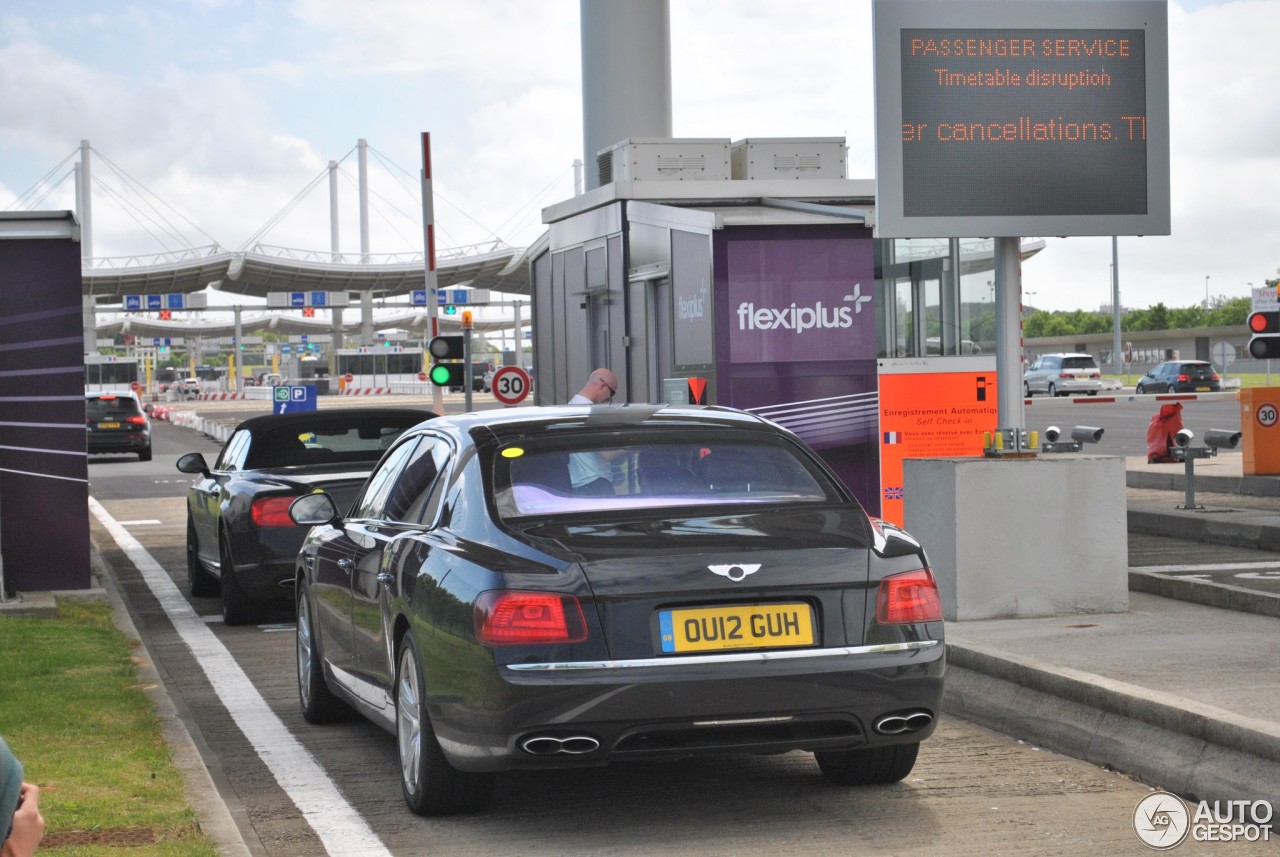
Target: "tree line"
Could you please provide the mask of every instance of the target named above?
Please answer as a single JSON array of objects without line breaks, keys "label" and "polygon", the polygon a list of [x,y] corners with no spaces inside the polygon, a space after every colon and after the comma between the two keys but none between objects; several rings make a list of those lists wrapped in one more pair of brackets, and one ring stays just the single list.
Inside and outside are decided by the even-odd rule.
[{"label": "tree line", "polygon": [[[1131,332],[1228,326],[1244,326],[1253,304],[1250,297],[1227,298],[1220,296],[1211,300],[1208,307],[1201,305],[1182,308],[1168,308],[1162,302],[1145,309],[1135,309],[1124,312],[1121,321],[1121,331]],[[1023,333],[1025,338],[1034,338],[1103,333],[1112,332],[1114,323],[1111,313],[1083,311],[1054,311],[1034,310],[1023,319]]]}]

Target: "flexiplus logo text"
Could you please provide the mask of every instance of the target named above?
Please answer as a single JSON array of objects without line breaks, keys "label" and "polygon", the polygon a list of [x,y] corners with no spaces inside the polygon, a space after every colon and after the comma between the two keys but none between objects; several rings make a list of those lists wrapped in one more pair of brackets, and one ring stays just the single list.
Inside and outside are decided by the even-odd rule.
[{"label": "flexiplus logo text", "polygon": [[1133,821],[1135,831],[1144,844],[1155,850],[1171,850],[1189,839],[1198,842],[1229,842],[1242,840],[1253,843],[1271,841],[1273,808],[1268,800],[1227,800],[1201,801],[1193,807],[1169,792],[1157,791],[1144,797],[1135,807]]},{"label": "flexiplus logo text", "polygon": [[820,301],[807,307],[795,303],[782,307],[759,307],[751,302],[739,303],[737,313],[740,330],[776,330],[791,331],[798,334],[817,329],[841,329],[851,327],[854,323],[854,317],[862,312],[864,304],[870,301],[871,297],[862,293],[860,284],[855,284],[852,293],[844,295],[840,305],[829,306]]}]

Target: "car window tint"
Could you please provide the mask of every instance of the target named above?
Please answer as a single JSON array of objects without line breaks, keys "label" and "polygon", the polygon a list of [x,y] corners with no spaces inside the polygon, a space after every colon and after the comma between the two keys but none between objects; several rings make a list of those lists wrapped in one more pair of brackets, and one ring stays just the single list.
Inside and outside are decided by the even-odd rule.
[{"label": "car window tint", "polygon": [[87,399],[86,404],[86,418],[97,421],[124,418],[142,413],[137,401],[129,396],[99,396]]},{"label": "car window tint", "polygon": [[[493,479],[495,496],[503,517],[539,516],[570,512],[657,508],[687,505],[705,506],[774,503],[828,502],[839,495],[834,486],[788,445],[757,442],[700,440],[624,446],[605,446],[575,450],[538,450],[515,444],[502,449],[495,460]],[[608,483],[602,493],[599,481],[574,487],[569,459],[576,455],[594,455],[607,462]]]},{"label": "car window tint", "polygon": [[355,518],[369,519],[382,517],[389,495],[402,469],[419,444],[415,441],[408,441],[393,450],[371,474],[359,498],[353,507],[351,516]]},{"label": "car window tint", "polygon": [[1085,356],[1079,357],[1069,357],[1063,358],[1063,368],[1070,369],[1092,369],[1097,368],[1095,362],[1092,357]]},{"label": "car window tint", "polygon": [[376,462],[409,425],[392,423],[381,420],[365,420],[355,423],[321,419],[309,423],[292,421],[280,426],[265,425],[259,428],[251,444],[245,466],[249,469],[334,463]]},{"label": "car window tint", "polygon": [[214,469],[219,470],[226,470],[243,469],[243,457],[250,440],[250,432],[246,430],[240,430],[235,432],[224,447]]},{"label": "car window tint", "polygon": [[437,438],[425,437],[417,445],[408,459],[388,498],[383,514],[386,519],[412,523],[422,522],[424,512],[440,474],[442,464],[446,459],[448,444]]}]

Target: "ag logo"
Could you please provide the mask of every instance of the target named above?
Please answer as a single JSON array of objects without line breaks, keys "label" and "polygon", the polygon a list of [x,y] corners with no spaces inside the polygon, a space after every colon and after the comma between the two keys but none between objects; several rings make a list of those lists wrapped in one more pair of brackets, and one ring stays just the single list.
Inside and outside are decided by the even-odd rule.
[{"label": "ag logo", "polygon": [[718,575],[723,576],[734,582],[740,582],[749,575],[754,573],[761,568],[761,564],[736,564],[732,565],[714,565],[708,566],[709,570]]},{"label": "ag logo", "polygon": [[1144,844],[1156,850],[1168,850],[1181,844],[1187,836],[1190,826],[1190,818],[1185,805],[1180,798],[1168,792],[1156,791],[1140,800],[1134,810],[1133,822],[1135,831]]}]

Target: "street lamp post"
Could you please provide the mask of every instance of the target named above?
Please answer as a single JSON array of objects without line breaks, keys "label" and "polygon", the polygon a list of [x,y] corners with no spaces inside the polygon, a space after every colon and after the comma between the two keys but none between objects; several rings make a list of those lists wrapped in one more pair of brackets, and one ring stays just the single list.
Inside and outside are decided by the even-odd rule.
[{"label": "street lamp post", "polygon": [[1209,285],[1210,275],[1205,275],[1205,306],[1206,312],[1209,308]]}]

